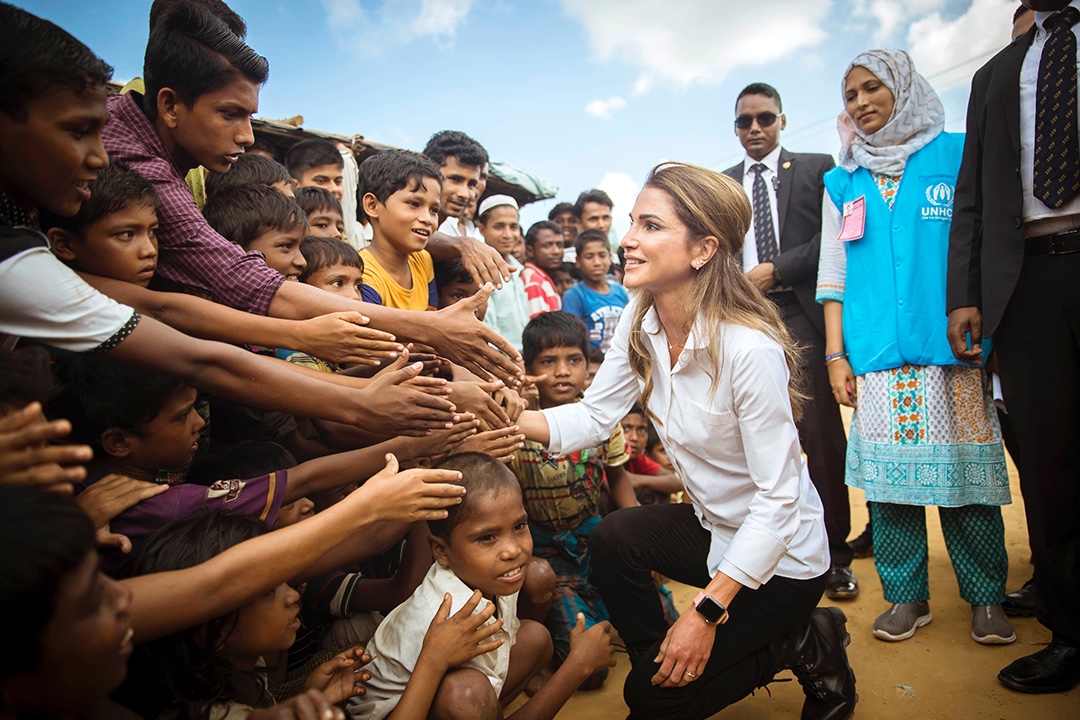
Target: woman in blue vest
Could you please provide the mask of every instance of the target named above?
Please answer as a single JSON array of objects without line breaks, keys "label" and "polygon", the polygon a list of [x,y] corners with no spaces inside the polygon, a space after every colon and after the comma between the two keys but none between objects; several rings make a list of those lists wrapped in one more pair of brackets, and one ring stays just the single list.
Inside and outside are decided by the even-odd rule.
[{"label": "woman in blue vest", "polygon": [[874,50],[858,56],[847,68],[842,85],[845,109],[837,122],[842,142],[839,167],[826,174],[817,298],[825,310],[827,364],[836,401],[854,408],[848,447],[846,483],[865,492],[870,506],[876,565],[890,609],[875,620],[873,634],[882,640],[902,641],[930,622],[925,506],[937,506],[962,597],[972,605],[972,638],[983,644],[1013,643],[1015,634],[999,603],[1003,601],[1008,567],[1000,505],[1010,503],[1009,484],[998,423],[986,375],[980,368],[958,364],[946,338],[945,294],[948,239],[954,189],[963,148],[963,135],[943,132],[944,110],[936,93],[902,50]]}]

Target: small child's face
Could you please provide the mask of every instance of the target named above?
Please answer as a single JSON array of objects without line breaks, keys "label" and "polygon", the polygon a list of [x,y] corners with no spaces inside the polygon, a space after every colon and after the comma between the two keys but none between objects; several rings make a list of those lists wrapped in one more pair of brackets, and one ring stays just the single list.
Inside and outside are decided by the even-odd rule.
[{"label": "small child's face", "polygon": [[109,214],[88,226],[81,240],[72,239],[66,246],[77,268],[84,272],[146,287],[155,273],[158,255],[158,244],[156,236],[158,221],[155,209],[149,205],[138,203]]},{"label": "small child's face", "polygon": [[503,205],[494,208],[489,211],[486,224],[480,225],[479,229],[486,243],[500,253],[504,258],[511,254],[520,234],[520,228],[518,211],[510,205]]},{"label": "small child's face", "polygon": [[[479,285],[475,281],[465,282],[459,282],[455,281],[440,286],[438,290],[438,300],[440,309],[450,306],[463,299],[471,297],[479,291]],[[477,318],[482,321],[486,315],[488,305],[486,300],[481,307],[476,310],[475,314]]]},{"label": "small child's face", "polygon": [[[195,408],[197,394],[195,389],[187,386],[179,386],[168,398],[157,415],[136,432],[121,431],[127,450],[123,458],[125,463],[135,468],[152,473],[162,469],[186,467],[192,463],[198,448],[199,434],[205,423]],[[107,430],[106,435],[117,430]],[[103,443],[107,449],[111,444]]]},{"label": "small child's face", "polygon": [[556,290],[560,297],[564,295],[567,290],[574,286],[576,282],[571,273],[567,270],[561,268],[552,272],[551,277],[555,285]]},{"label": "small child's face", "polygon": [[343,197],[343,166],[328,164],[313,167],[302,173],[297,182],[297,187],[320,187],[332,192],[340,201]]},{"label": "small child's face", "polygon": [[363,282],[363,272],[360,268],[341,264],[334,264],[311,273],[304,283],[352,300],[361,300],[361,289]]},{"label": "small child's face", "polygon": [[639,413],[629,413],[621,422],[623,432],[626,444],[630,452],[631,457],[639,456],[644,450],[648,437],[648,425],[645,417]]},{"label": "small child's face", "polygon": [[557,269],[561,266],[564,251],[562,234],[546,228],[539,231],[532,246],[526,246],[527,257],[543,270],[551,272]]},{"label": "small child's face", "polygon": [[[440,202],[440,184],[432,178],[424,178],[418,187],[412,183],[392,194],[384,204],[378,202],[372,194],[364,195],[365,202],[375,201],[374,214],[367,212],[375,230],[375,242],[388,242],[395,251],[404,254],[418,252],[424,249],[430,236],[438,226]],[[365,212],[370,207],[365,203]]]},{"label": "small child's face", "polygon": [[520,233],[515,241],[510,253],[519,264],[523,265],[527,260],[526,244],[523,237]]},{"label": "small child's face", "polygon": [[300,251],[300,246],[305,235],[305,227],[301,225],[288,230],[271,230],[257,237],[245,249],[249,251],[259,251],[264,254],[266,265],[282,274],[288,280],[297,280],[306,267],[306,261]]},{"label": "small child's face", "polygon": [[314,211],[307,216],[309,227],[308,235],[318,237],[331,237],[344,240],[344,221],[342,215],[336,209],[326,208],[321,208]]},{"label": "small child's face", "polygon": [[533,543],[521,494],[516,488],[504,487],[486,492],[470,501],[472,505],[470,516],[453,528],[447,541],[431,535],[432,550],[437,562],[443,567],[451,569],[468,587],[480,590],[485,598],[492,600],[497,596],[508,596],[520,591],[524,581],[526,567],[531,558]]},{"label": "small child's face", "polygon": [[587,366],[587,375],[584,389],[587,390],[591,385],[596,375],[599,371],[602,363],[590,361]]},{"label": "small child's face", "polygon": [[18,123],[5,113],[0,113],[0,177],[7,193],[22,204],[44,207],[64,217],[73,216],[90,196],[90,186],[99,171],[108,166],[108,158],[101,141],[101,130],[108,118],[106,88],[88,88],[78,93],[64,85],[54,84],[42,95],[26,103],[26,120]]},{"label": "small child's face", "polygon": [[582,253],[578,255],[576,262],[587,284],[594,286],[602,284],[612,264],[610,252],[605,243],[601,242],[588,242],[582,249]]},{"label": "small child's face", "polygon": [[580,230],[580,222],[574,213],[569,211],[565,211],[556,215],[553,221],[562,229],[564,240],[564,245],[568,247],[572,246],[573,242]]},{"label": "small child's face", "polygon": [[647,451],[647,455],[656,463],[666,470],[674,474],[675,470],[662,443],[658,442]]},{"label": "small child's face", "polygon": [[574,402],[585,387],[587,368],[586,357],[581,347],[571,346],[564,346],[544,349],[534,357],[529,368],[530,374],[536,376],[547,375],[537,383],[541,408],[553,407]]},{"label": "small child's face", "polygon": [[272,529],[279,529],[293,525],[314,515],[314,502],[303,496],[302,498],[281,507],[277,515]]},{"label": "small child's face", "polygon": [[239,609],[235,626],[224,642],[222,656],[236,664],[246,664],[266,654],[288,649],[295,641],[297,632],[300,627],[300,594],[287,584],[282,583],[271,592],[263,593]]},{"label": "small child's face", "polygon": [[464,164],[454,156],[446,157],[440,168],[443,179],[441,190],[441,205],[444,213],[451,217],[460,217],[466,209],[469,203],[479,198],[480,192],[479,185],[481,173],[481,167]]}]

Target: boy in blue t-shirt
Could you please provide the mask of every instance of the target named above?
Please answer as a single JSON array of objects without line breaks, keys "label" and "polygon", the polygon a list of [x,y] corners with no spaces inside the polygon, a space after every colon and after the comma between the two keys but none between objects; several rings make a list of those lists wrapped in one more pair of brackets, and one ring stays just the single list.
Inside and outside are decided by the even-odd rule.
[{"label": "boy in blue t-shirt", "polygon": [[568,289],[563,296],[563,310],[582,318],[589,331],[589,341],[591,346],[606,352],[612,341],[618,321],[629,299],[625,287],[607,282],[607,275],[612,263],[606,234],[597,228],[581,232],[574,242],[577,254],[576,264],[582,276],[582,282]]}]

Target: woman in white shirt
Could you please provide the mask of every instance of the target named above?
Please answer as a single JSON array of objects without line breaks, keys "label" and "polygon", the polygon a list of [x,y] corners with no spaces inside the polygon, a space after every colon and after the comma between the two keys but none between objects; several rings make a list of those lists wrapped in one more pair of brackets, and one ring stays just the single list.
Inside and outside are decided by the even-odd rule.
[{"label": "woman in white shirt", "polygon": [[[628,508],[606,516],[591,540],[593,579],[634,662],[624,693],[633,718],[706,718],[768,682],[779,669],[792,668],[808,695],[802,718],[848,718],[856,703],[855,681],[843,650],[848,641],[843,612],[834,608],[815,611],[829,566],[822,505],[803,463],[795,422],[799,402],[797,350],[775,307],[746,280],[736,258],[751,220],[751,208],[741,185],[718,173],[686,164],[664,163],[653,169],[631,212],[632,227],[621,243],[626,255],[625,286],[634,293],[600,371],[582,402],[522,415],[518,421],[526,435],[559,454],[596,444],[607,436],[639,397],[647,408],[692,503]],[[704,589],[669,630],[652,581],[651,570]]]}]

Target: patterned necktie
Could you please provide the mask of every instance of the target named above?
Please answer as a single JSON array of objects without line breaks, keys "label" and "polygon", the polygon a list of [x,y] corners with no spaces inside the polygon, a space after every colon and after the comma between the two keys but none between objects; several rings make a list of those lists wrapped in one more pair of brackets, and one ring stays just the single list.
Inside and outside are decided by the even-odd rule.
[{"label": "patterned necktie", "polygon": [[1037,87],[1033,182],[1033,194],[1049,208],[1059,208],[1080,190],[1080,152],[1077,133],[1077,42],[1071,28],[1080,18],[1080,12],[1072,6],[1050,16],[1044,23],[1044,28],[1049,34],[1041,54]]},{"label": "patterned necktie", "polygon": [[767,189],[762,173],[767,168],[763,163],[757,163],[750,168],[755,174],[752,193],[754,236],[758,259],[759,263],[774,262],[779,253],[772,219],[771,206]]}]

